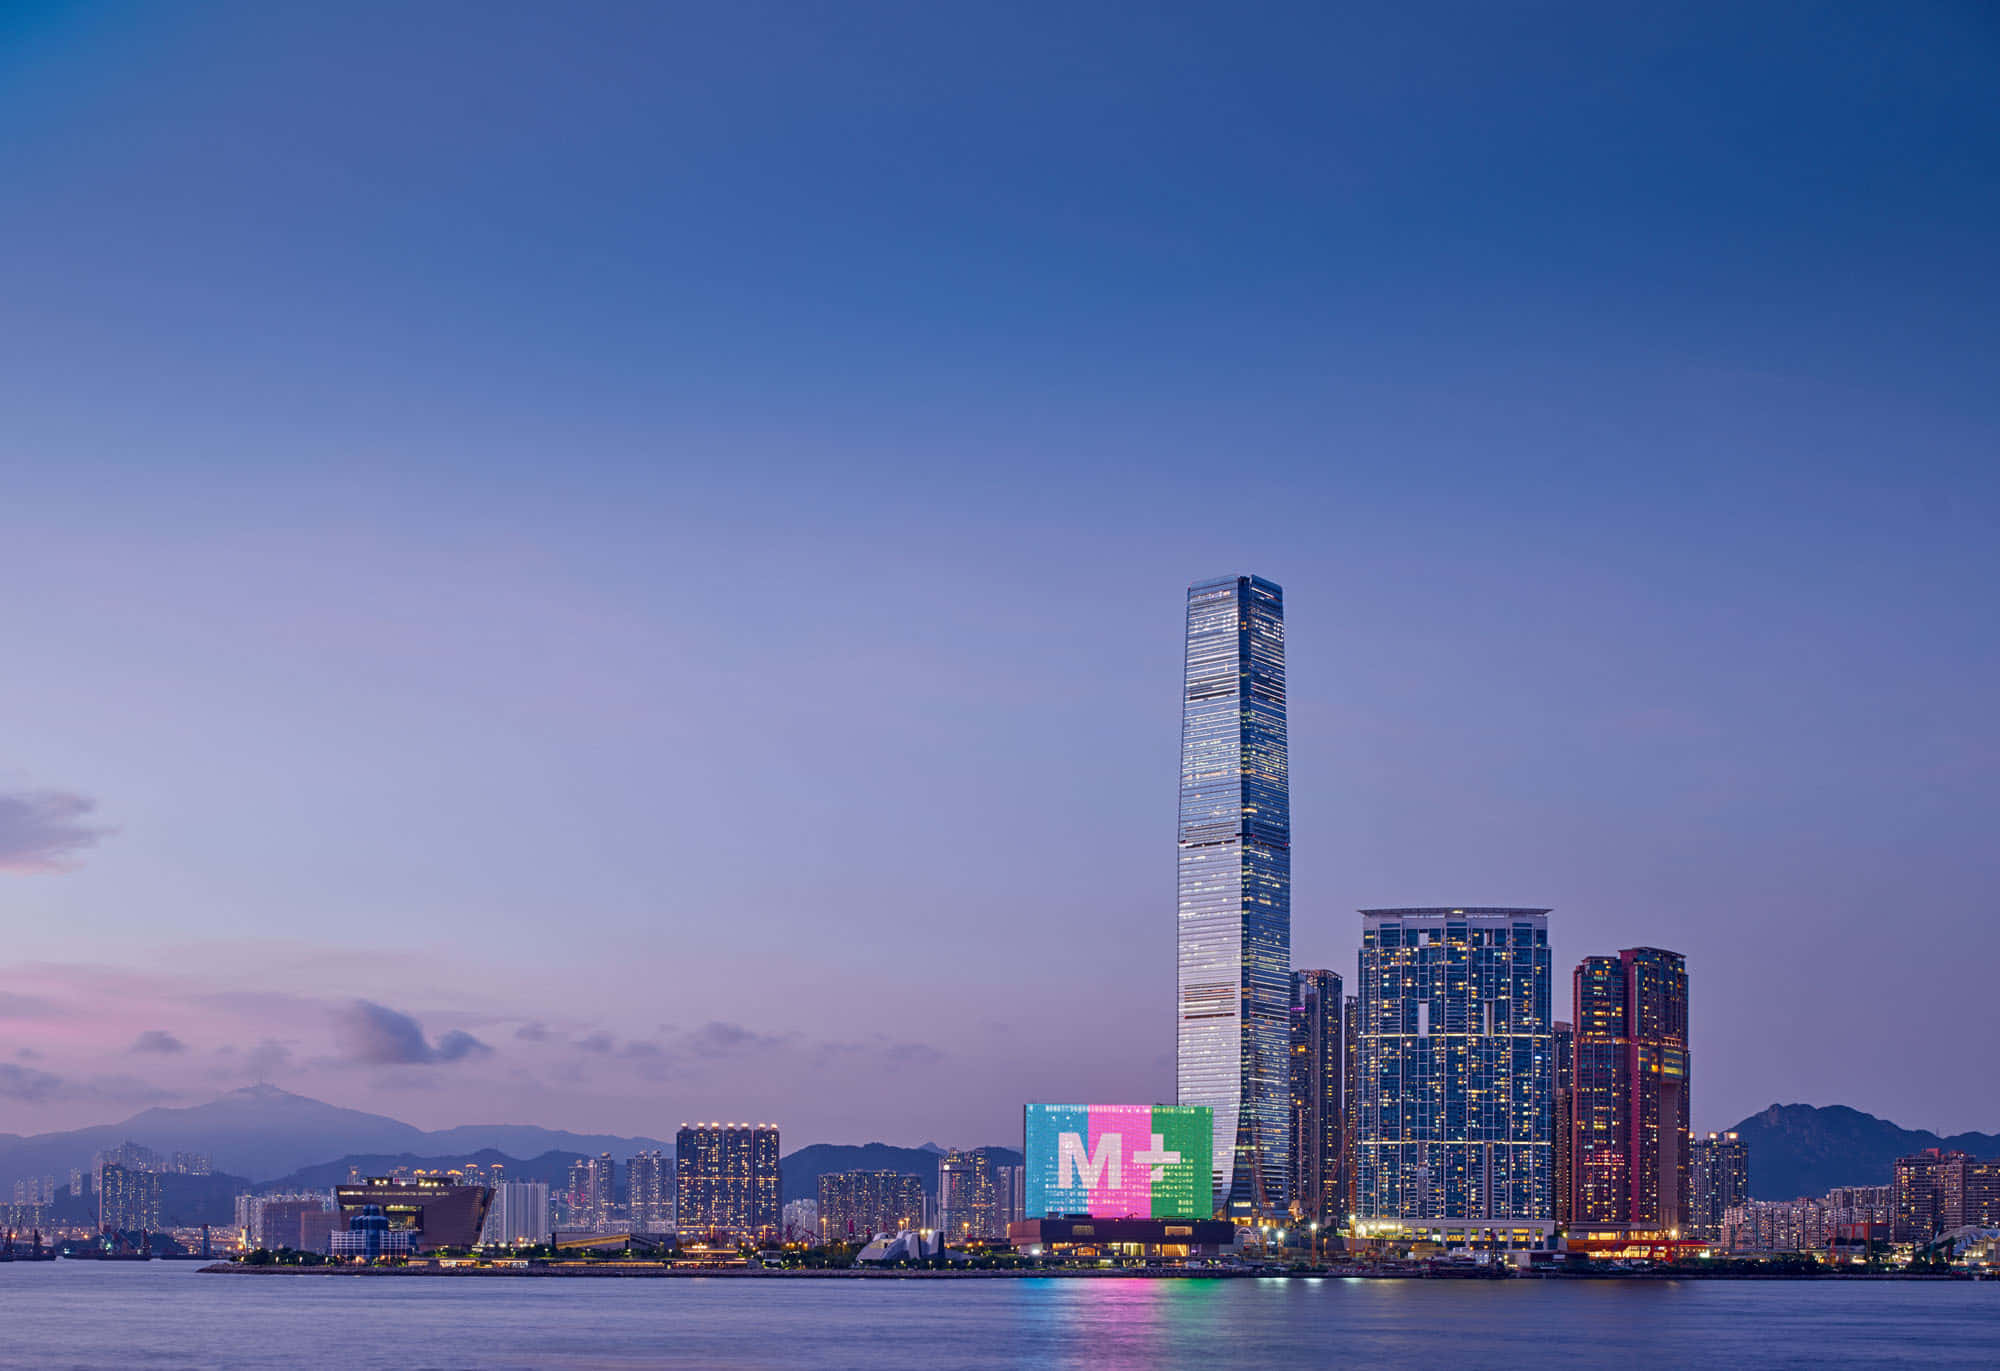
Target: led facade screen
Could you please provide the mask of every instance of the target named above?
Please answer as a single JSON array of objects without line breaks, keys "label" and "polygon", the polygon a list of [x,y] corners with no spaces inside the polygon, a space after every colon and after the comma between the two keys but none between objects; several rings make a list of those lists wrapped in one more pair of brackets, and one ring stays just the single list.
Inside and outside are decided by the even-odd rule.
[{"label": "led facade screen", "polygon": [[1213,1214],[1212,1110],[1204,1106],[1030,1104],[1024,1108],[1025,1176],[1024,1217],[1081,1216],[1108,1218],[1208,1218]]}]

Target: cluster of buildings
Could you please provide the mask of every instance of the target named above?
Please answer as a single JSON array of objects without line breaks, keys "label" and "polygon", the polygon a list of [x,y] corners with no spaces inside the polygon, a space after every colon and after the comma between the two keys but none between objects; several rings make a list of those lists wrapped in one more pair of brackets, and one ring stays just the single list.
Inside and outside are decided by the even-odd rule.
[{"label": "cluster of buildings", "polygon": [[100,1232],[157,1232],[163,1225],[168,1176],[206,1176],[212,1174],[211,1158],[205,1153],[178,1151],[166,1157],[130,1141],[97,1156],[93,1170]]},{"label": "cluster of buildings", "polygon": [[[90,1166],[69,1169],[66,1179],[51,1175],[15,1179],[12,1186],[12,1204],[0,1206],[0,1227],[19,1231],[52,1229],[74,1221],[77,1210],[94,1208],[100,1230],[115,1232],[148,1232],[160,1229],[168,1176],[207,1176],[213,1173],[208,1153],[180,1151],[165,1155],[129,1140],[95,1155]],[[58,1206],[71,1217],[58,1221]]]},{"label": "cluster of buildings", "polygon": [[620,1167],[608,1153],[572,1162],[566,1188],[507,1177],[501,1164],[375,1177],[357,1176],[325,1193],[244,1195],[236,1200],[236,1245],[243,1250],[293,1251],[338,1256],[398,1256],[446,1249],[564,1245],[601,1248],[608,1238],[678,1237],[702,1241],[775,1241],[780,1233],[779,1133],[773,1125],[695,1123],[679,1130],[674,1156],[652,1149],[626,1159],[620,1188]]},{"label": "cluster of buildings", "polygon": [[1775,1201],[1744,1201],[1727,1209],[1723,1219],[1722,1245],[1735,1252],[1830,1252],[1838,1259],[1867,1260],[1897,1246],[1920,1251],[1951,1235],[1968,1242],[2000,1239],[2000,1159],[1979,1160],[1964,1152],[1930,1148],[1896,1160],[1892,1184],[1837,1187],[1822,1197]]},{"label": "cluster of buildings", "polygon": [[1281,587],[1256,576],[1199,581],[1188,589],[1178,841],[1177,1071],[1179,1104],[1211,1110],[1214,1210],[1239,1222],[1287,1221],[1369,1240],[1512,1247],[1546,1247],[1559,1229],[1590,1232],[1598,1244],[1680,1242],[1694,1226],[1687,973],[1680,954],[1648,946],[1585,958],[1572,972],[1567,1019],[1557,1017],[1547,908],[1477,906],[1363,909],[1357,981],[1350,994],[1335,971],[1291,967],[1290,856],[1284,609]]},{"label": "cluster of buildings", "polygon": [[1963,1152],[1931,1148],[1897,1160],[1892,1193],[1894,1241],[1922,1243],[1953,1230],[2000,1228],[2000,1159],[1977,1160]]},{"label": "cluster of buildings", "polygon": [[[610,1154],[576,1160],[558,1191],[488,1172],[356,1182],[327,1197],[264,1196],[238,1211],[245,1243],[347,1252],[546,1242],[563,1232],[679,1235],[683,1239],[849,1243],[904,1233],[960,1245],[1011,1243],[1028,1251],[1183,1257],[1216,1249],[1252,1229],[1341,1241],[1349,1249],[1482,1249],[1656,1258],[1710,1250],[1801,1251],[1926,1242],[1945,1232],[2000,1226],[2000,1163],[1935,1150],[1897,1162],[1895,1183],[1777,1204],[1749,1200],[1747,1147],[1735,1133],[1693,1133],[1688,971],[1680,953],[1647,945],[1586,956],[1572,967],[1559,1005],[1546,908],[1472,905],[1361,909],[1356,984],[1329,970],[1292,966],[1285,620],[1282,588],[1248,574],[1196,582],[1187,594],[1177,849],[1176,1105],[1026,1105],[1023,1165],[1003,1164],[984,1149],[942,1157],[935,1198],[915,1175],[862,1170],[820,1176],[817,1195],[783,1203],[777,1127],[704,1122],[680,1128],[672,1156],[646,1151],[625,1161],[625,1185]],[[122,1156],[99,1168],[105,1224],[140,1228],[158,1210],[157,1170]]]},{"label": "cluster of buildings", "polygon": [[1546,908],[1482,906],[1362,909],[1356,986],[1348,994],[1334,971],[1292,968],[1284,608],[1281,588],[1254,575],[1195,582],[1187,598],[1179,818],[1177,1039],[1178,1103],[1211,1111],[1213,1207],[1220,1218],[1344,1233],[1348,1244],[1546,1249],[1609,1257],[1671,1257],[1701,1250],[1805,1251],[1874,1240],[1914,1243],[2000,1224],[2000,1164],[1935,1150],[1897,1162],[1895,1184],[1778,1206],[1750,1202],[1744,1139],[1692,1132],[1688,973],[1681,954],[1644,946],[1584,957],[1570,972],[1566,1006],[1556,1005]]},{"label": "cluster of buildings", "polygon": [[1726,1210],[1719,1243],[1730,1252],[1761,1253],[1829,1252],[1856,1243],[1886,1245],[1893,1235],[1894,1189],[1891,1185],[1840,1187],[1817,1199],[1800,1198],[1786,1201],[1745,1201]]}]

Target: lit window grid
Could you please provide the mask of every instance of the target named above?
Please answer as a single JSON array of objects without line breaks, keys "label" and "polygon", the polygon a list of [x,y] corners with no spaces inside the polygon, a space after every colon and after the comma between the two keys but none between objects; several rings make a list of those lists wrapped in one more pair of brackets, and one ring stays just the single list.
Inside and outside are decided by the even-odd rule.
[{"label": "lit window grid", "polygon": [[1189,591],[1180,806],[1178,1069],[1179,1101],[1213,1109],[1215,1184],[1218,1208],[1282,1210],[1289,1200],[1291,1129],[1289,1092],[1289,811],[1286,755],[1282,591],[1257,577],[1236,577],[1195,584]]},{"label": "lit window grid", "polygon": [[1355,1212],[1364,1219],[1457,1221],[1491,1219],[1551,1220],[1553,1205],[1552,1085],[1553,1081],[1550,968],[1545,911],[1400,911],[1395,919],[1370,914],[1365,923],[1361,967],[1355,1082]]}]

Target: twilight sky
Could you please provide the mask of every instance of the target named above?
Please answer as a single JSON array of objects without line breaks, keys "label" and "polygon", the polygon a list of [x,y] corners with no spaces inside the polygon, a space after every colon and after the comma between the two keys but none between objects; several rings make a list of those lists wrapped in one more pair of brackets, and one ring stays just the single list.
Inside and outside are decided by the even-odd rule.
[{"label": "twilight sky", "polygon": [[70,1126],[262,1081],[431,1126],[502,1119],[656,1135],[690,1118],[759,1116],[805,1141],[1007,1142],[1024,1099],[1167,1100],[1173,1091],[1173,846],[1182,596],[1192,578],[1252,570],[1286,587],[1290,639],[1295,963],[1352,971],[1361,905],[1480,902],[1552,905],[1559,1007],[1580,956],[1650,942],[1690,959],[1696,1127],[1721,1127],[1775,1100],[1850,1104],[1915,1127],[2000,1129],[1989,1025],[2000,956],[2000,458],[2000,25],[1989,5],[1546,6],[820,5],[12,5],[0,27],[0,1081],[0,1132]]}]

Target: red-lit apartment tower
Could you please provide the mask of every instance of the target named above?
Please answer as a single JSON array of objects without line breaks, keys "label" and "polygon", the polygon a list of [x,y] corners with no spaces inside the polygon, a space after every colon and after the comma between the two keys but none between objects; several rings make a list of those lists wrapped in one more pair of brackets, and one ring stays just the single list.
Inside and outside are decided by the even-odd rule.
[{"label": "red-lit apartment tower", "polygon": [[1662,1233],[1689,1227],[1689,1055],[1687,1045],[1687,979],[1682,956],[1658,948],[1623,949],[1616,957],[1588,957],[1576,969],[1574,983],[1574,1062],[1572,1074],[1569,1221],[1572,1227],[1618,1227]]}]

